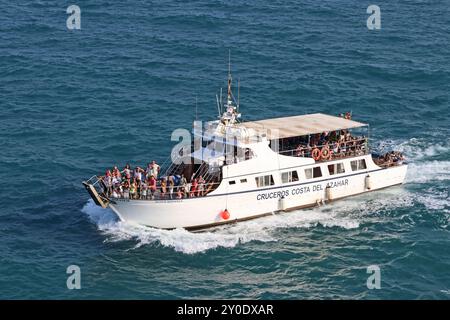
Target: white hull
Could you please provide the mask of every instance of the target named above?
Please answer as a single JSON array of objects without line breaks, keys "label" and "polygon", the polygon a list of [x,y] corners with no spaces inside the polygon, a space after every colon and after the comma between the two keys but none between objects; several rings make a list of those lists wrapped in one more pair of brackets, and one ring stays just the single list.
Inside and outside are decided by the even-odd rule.
[{"label": "white hull", "polygon": [[[230,186],[228,182],[231,178],[224,179],[218,189],[205,197],[191,198],[176,200],[133,200],[120,199],[114,200],[109,205],[121,220],[148,226],[165,229],[184,228],[189,230],[200,229],[222,224],[256,218],[264,215],[313,206],[325,202],[401,184],[403,183],[406,175],[407,165],[401,165],[385,168],[381,168],[374,164],[370,155],[319,163],[286,167],[299,172],[299,181],[282,184],[278,177],[283,168],[263,173],[266,174],[271,173],[276,177],[274,186],[260,188],[236,185]],[[322,169],[323,175],[319,178],[307,179],[301,174],[305,168],[319,165]],[[327,165],[339,162],[345,164],[345,173],[332,175],[328,174]],[[357,159],[366,159],[367,169],[352,172],[350,161]],[[244,178],[252,182],[257,175],[261,175],[260,171],[258,174],[236,175],[239,179]],[[224,220],[220,214],[226,208],[230,214],[230,219]]]}]

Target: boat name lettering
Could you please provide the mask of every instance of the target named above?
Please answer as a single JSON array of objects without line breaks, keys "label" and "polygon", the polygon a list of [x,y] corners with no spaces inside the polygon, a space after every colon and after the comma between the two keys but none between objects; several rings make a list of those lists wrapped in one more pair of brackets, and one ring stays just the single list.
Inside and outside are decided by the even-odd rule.
[{"label": "boat name lettering", "polygon": [[266,200],[270,199],[287,198],[285,197],[300,195],[308,193],[312,191],[313,192],[323,191],[327,187],[334,188],[348,185],[348,179],[344,179],[342,180],[329,182],[325,184],[318,184],[310,186],[305,186],[297,187],[292,189],[288,189],[280,191],[276,191],[264,193],[257,194],[257,200]]}]

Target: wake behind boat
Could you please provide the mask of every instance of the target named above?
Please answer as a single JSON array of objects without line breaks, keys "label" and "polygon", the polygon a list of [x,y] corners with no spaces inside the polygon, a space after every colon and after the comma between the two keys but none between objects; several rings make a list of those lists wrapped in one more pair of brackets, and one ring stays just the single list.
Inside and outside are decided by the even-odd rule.
[{"label": "wake behind boat", "polygon": [[206,123],[200,130],[194,125],[194,142],[176,146],[169,160],[160,166],[153,161],[145,169],[138,167],[132,170],[129,164],[122,172],[116,167],[102,176],[95,175],[83,183],[96,204],[105,208],[110,207],[121,220],[162,229],[184,228],[188,230],[197,230],[224,224],[237,222],[283,212],[315,206],[354,195],[402,184],[408,169],[401,153],[390,152],[382,156],[372,154],[369,149],[369,125],[353,120],[350,113],[335,116],[318,113],[245,122],[240,122],[239,101],[234,98],[232,91],[232,78],[229,72],[227,97],[225,103],[217,97],[220,119]]}]

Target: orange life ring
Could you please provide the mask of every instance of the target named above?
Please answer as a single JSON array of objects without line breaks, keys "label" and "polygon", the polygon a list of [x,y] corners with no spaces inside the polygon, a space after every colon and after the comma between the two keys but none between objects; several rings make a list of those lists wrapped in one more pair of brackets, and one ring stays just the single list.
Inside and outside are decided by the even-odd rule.
[{"label": "orange life ring", "polygon": [[321,152],[318,148],[314,148],[316,149],[313,149],[311,154],[314,160],[316,160],[316,161],[320,159],[321,157]]},{"label": "orange life ring", "polygon": [[328,146],[324,147],[323,147],[321,151],[321,158],[324,160],[330,159],[331,158],[331,154],[330,150]]}]

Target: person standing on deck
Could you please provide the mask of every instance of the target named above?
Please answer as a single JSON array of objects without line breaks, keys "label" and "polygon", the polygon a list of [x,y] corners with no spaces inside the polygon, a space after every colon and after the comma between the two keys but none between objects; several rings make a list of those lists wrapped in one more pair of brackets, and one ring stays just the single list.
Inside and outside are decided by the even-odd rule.
[{"label": "person standing on deck", "polygon": [[183,198],[183,194],[180,186],[178,186],[177,189],[176,197],[177,199],[181,199]]},{"label": "person standing on deck", "polygon": [[167,182],[165,177],[163,178],[162,178],[160,183],[161,193],[161,198],[165,198],[165,197],[167,190]]},{"label": "person standing on deck", "polygon": [[124,173],[125,177],[125,179],[129,180],[130,178],[131,180],[131,168],[129,164],[126,164],[126,165],[123,171],[121,172]]},{"label": "person standing on deck", "polygon": [[136,167],[134,170],[134,174],[133,178],[135,178],[136,179],[138,183],[142,180],[142,171],[143,171],[140,167]]},{"label": "person standing on deck", "polygon": [[201,175],[198,180],[197,197],[203,196],[204,195],[204,191],[205,181]]},{"label": "person standing on deck", "polygon": [[157,161],[153,160],[150,165],[149,167],[150,171],[150,174],[154,176],[155,179],[159,178],[158,177],[158,175],[160,171],[160,166],[155,162]]},{"label": "person standing on deck", "polygon": [[184,197],[187,198],[189,193],[188,187],[187,180],[184,175],[182,175],[180,181],[179,185],[182,189],[184,193]]},{"label": "person standing on deck", "polygon": [[125,180],[125,182],[123,184],[123,196],[125,199],[129,199],[130,197],[130,182],[129,180]]},{"label": "person standing on deck", "polygon": [[198,187],[198,183],[197,179],[193,179],[192,182],[191,188],[190,197],[196,197],[197,187]]},{"label": "person standing on deck", "polygon": [[144,179],[141,183],[141,190],[140,199],[145,200],[147,199],[147,192],[148,186]]},{"label": "person standing on deck", "polygon": [[130,189],[129,194],[130,192],[130,198],[132,199],[136,199],[137,190],[136,190],[137,188],[136,183],[136,179],[133,179],[133,180],[130,185]]},{"label": "person standing on deck", "polygon": [[121,173],[117,166],[114,166],[114,168],[112,172],[113,179],[114,178],[116,178],[120,183],[122,179]]},{"label": "person standing on deck", "polygon": [[168,182],[169,194],[170,199],[173,199],[173,194],[175,182],[174,184],[174,178],[173,176],[169,176],[168,178]]},{"label": "person standing on deck", "polygon": [[140,197],[141,187],[142,175],[143,170],[139,167],[136,167],[134,171],[134,179],[136,180],[136,184],[137,198],[138,200]]},{"label": "person standing on deck", "polygon": [[156,191],[157,186],[157,182],[154,176],[152,174],[148,180],[148,189],[150,190],[151,198],[152,199],[154,199],[154,195]]},{"label": "person standing on deck", "polygon": [[112,182],[111,171],[108,169],[106,172],[104,178],[103,176],[103,181],[106,188],[105,192],[107,196],[107,197],[111,196],[112,192]]}]

